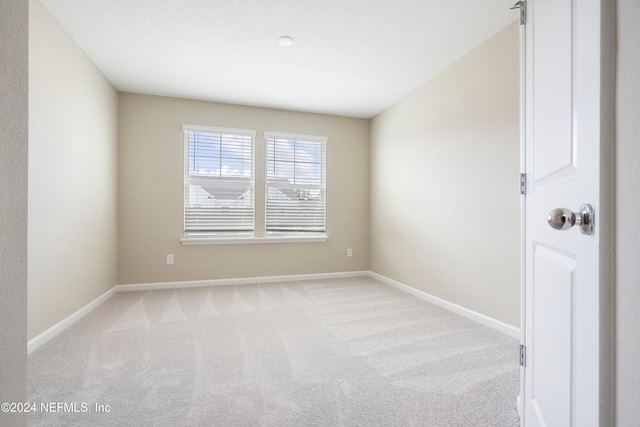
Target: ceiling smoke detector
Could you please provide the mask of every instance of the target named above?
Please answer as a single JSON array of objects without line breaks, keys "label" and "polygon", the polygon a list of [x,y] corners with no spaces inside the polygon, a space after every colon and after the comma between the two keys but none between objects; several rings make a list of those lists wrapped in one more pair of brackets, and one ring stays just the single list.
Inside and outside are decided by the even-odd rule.
[{"label": "ceiling smoke detector", "polygon": [[292,37],[286,35],[282,35],[284,36],[279,37],[278,42],[281,46],[286,47],[288,47],[292,45],[294,41]]}]

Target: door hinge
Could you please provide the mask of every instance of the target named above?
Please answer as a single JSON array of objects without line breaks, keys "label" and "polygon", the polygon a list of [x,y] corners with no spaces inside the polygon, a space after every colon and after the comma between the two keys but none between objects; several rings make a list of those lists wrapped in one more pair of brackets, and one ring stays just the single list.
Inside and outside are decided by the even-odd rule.
[{"label": "door hinge", "polygon": [[526,15],[527,9],[526,0],[519,0],[521,1],[516,2],[513,7],[509,8],[512,9],[519,9],[520,13],[520,25],[525,25],[526,23]]},{"label": "door hinge", "polygon": [[525,367],[526,365],[526,349],[525,345],[520,344],[520,358],[519,362],[521,367]]},{"label": "door hinge", "polygon": [[520,180],[520,193],[521,195],[525,195],[526,193],[526,175],[525,173],[521,173],[519,178]]}]

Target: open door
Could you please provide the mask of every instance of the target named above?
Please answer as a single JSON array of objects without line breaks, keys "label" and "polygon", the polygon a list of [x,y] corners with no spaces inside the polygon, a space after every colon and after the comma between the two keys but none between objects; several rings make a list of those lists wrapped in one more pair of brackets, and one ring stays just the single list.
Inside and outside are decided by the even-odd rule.
[{"label": "open door", "polygon": [[523,426],[585,426],[612,425],[612,338],[612,233],[611,175],[613,70],[610,39],[614,27],[608,23],[613,2],[606,0],[528,0],[520,2],[523,9],[524,64],[523,97],[523,269],[523,334],[521,414]]}]

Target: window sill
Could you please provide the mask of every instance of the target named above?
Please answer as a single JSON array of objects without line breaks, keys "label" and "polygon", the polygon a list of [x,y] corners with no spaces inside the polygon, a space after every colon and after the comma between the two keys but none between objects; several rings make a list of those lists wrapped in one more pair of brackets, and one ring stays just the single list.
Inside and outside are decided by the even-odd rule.
[{"label": "window sill", "polygon": [[317,236],[308,236],[303,236],[253,237],[206,237],[202,238],[192,237],[185,237],[180,240],[183,245],[207,245],[230,244],[255,244],[288,243],[312,243],[325,242],[329,239],[327,235]]}]

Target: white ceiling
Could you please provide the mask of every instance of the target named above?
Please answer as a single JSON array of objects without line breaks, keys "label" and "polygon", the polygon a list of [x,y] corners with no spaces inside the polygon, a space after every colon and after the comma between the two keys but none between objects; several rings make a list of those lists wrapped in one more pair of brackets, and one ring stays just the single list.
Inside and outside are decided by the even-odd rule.
[{"label": "white ceiling", "polygon": [[[513,0],[39,0],[119,91],[130,92],[366,118],[372,118],[517,19],[517,12],[509,10]],[[281,47],[276,40],[282,35],[290,35],[296,42],[290,47]]]}]

